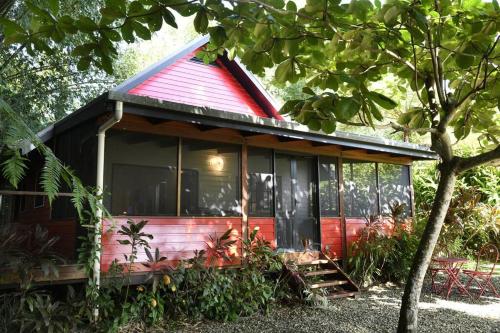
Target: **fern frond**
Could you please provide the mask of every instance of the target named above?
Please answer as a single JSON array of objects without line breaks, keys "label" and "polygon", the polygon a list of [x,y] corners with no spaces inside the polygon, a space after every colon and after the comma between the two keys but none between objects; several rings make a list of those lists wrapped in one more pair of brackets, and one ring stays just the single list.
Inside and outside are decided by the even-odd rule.
[{"label": "fern frond", "polygon": [[51,154],[45,155],[45,163],[41,175],[41,183],[42,187],[47,194],[48,199],[51,204],[53,200],[57,195],[59,191],[60,187],[61,174],[63,169],[61,162],[54,156]]},{"label": "fern frond", "polygon": [[73,205],[77,211],[77,213],[80,219],[82,218],[83,209],[85,198],[87,194],[87,191],[78,178],[74,177],[73,179],[72,177],[72,190],[73,196],[71,199]]},{"label": "fern frond", "polygon": [[7,150],[6,154],[7,156],[6,160],[1,164],[2,168],[2,173],[4,177],[13,187],[17,189],[20,182],[26,173],[27,165],[26,166],[27,159],[21,155],[20,150]]}]

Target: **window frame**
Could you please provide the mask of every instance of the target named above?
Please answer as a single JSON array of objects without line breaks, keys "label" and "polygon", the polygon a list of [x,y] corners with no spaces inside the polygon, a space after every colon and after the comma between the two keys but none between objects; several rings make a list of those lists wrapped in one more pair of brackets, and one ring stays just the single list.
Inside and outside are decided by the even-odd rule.
[{"label": "window frame", "polygon": [[[248,186],[247,193],[248,191],[247,208],[247,216],[250,218],[275,218],[276,202],[276,185],[275,162],[275,153],[274,149],[255,146],[247,146],[247,181]],[[272,175],[271,194],[272,192],[270,203],[270,215],[258,214],[252,214],[250,210],[250,178],[251,174],[249,171],[250,150],[261,151],[265,151],[269,152],[270,162],[270,172],[268,173]]]},{"label": "window frame", "polygon": [[[318,177],[317,182],[318,190],[317,188],[318,198],[318,202],[319,216],[328,218],[333,217],[341,217],[340,200],[340,194],[341,196],[340,189],[339,158],[331,156],[318,155]],[[336,210],[335,214],[325,214],[322,206],[321,205],[321,169],[322,171],[321,165],[326,163],[335,165],[336,189]],[[331,173],[328,174],[331,175]]]},{"label": "window frame", "polygon": [[343,183],[344,192],[343,190],[344,200],[344,214],[345,218],[364,219],[368,216],[353,216],[355,215],[349,216],[347,213],[347,203],[346,205],[347,199],[347,192],[345,184],[346,180],[346,174],[344,165],[348,164],[350,166],[357,162],[360,163],[368,163],[374,165],[374,169],[375,179],[373,180],[375,184],[375,189],[376,197],[375,201],[376,205],[376,211],[370,215],[380,216],[380,200],[378,178],[378,162],[366,160],[347,159],[343,159],[342,163],[343,163],[342,169],[343,171]]},{"label": "window frame", "polygon": [[[176,217],[185,218],[243,218],[243,207],[242,202],[243,198],[242,187],[242,163],[243,145],[238,143],[231,143],[224,141],[219,141],[187,137],[179,137],[178,144],[178,148],[180,159],[180,166],[177,180],[178,184],[177,190],[178,206],[177,214]],[[238,181],[236,183],[238,190],[238,194],[237,198],[240,210],[238,214],[222,215],[212,215],[190,214],[183,213],[182,198],[183,187],[182,182],[182,173],[184,169],[195,170],[191,168],[185,168],[184,158],[185,154],[185,149],[182,148],[186,141],[199,142],[204,142],[210,144],[236,147],[235,152],[237,152],[237,177]]]}]

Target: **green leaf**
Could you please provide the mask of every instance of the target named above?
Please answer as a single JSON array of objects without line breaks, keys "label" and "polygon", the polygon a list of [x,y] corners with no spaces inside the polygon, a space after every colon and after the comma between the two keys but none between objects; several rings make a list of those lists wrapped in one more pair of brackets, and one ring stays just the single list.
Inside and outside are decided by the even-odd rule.
[{"label": "green leaf", "polygon": [[340,97],[334,105],[334,113],[339,120],[348,121],[358,113],[360,108],[360,103],[351,97]]},{"label": "green leaf", "polygon": [[166,8],[164,8],[162,12],[162,15],[165,22],[169,25],[175,28],[178,28],[175,18],[171,11]]},{"label": "green leaf", "polygon": [[292,59],[288,59],[277,66],[275,73],[275,77],[278,83],[285,83],[290,75],[290,72],[294,70],[293,69]]},{"label": "green leaf", "polygon": [[147,16],[147,24],[149,28],[152,32],[158,31],[162,28],[163,20],[161,12],[161,8],[158,6],[153,6],[151,10],[150,11],[150,15]]},{"label": "green leaf", "polygon": [[202,8],[197,13],[194,20],[194,26],[196,31],[200,33],[204,33],[207,31],[208,25],[208,16],[206,10]]},{"label": "green leaf", "polygon": [[143,25],[136,21],[135,20],[132,24],[134,30],[138,37],[144,40],[150,40],[151,38],[151,33],[149,29]]},{"label": "green leaf", "polygon": [[128,43],[133,43],[135,40],[135,38],[133,34],[133,29],[132,25],[130,21],[126,21],[122,27],[121,26],[121,30],[122,38]]},{"label": "green leaf", "polygon": [[207,28],[210,35],[210,37],[213,43],[217,46],[222,46],[226,40],[227,37],[226,34],[224,27],[220,26],[216,26],[216,27]]},{"label": "green leaf", "polygon": [[331,119],[321,120],[321,130],[327,134],[333,133],[334,132],[336,128],[336,124],[335,120]]},{"label": "green leaf", "polygon": [[316,95],[314,91],[309,87],[306,86],[302,88],[302,92],[306,94],[313,95],[313,96]]},{"label": "green leaf", "polygon": [[77,69],[80,71],[85,71],[89,68],[91,60],[91,58],[89,57],[84,57],[80,59],[77,64]]},{"label": "green leaf", "polygon": [[389,26],[393,26],[395,24],[398,17],[400,13],[400,8],[396,5],[395,5],[391,7],[385,12],[383,19],[384,19],[384,23]]},{"label": "green leaf", "polygon": [[379,93],[373,91],[368,93],[369,98],[375,102],[377,104],[387,110],[394,109],[397,105],[397,103],[391,99]]},{"label": "green leaf", "polygon": [[25,30],[17,23],[13,21],[3,18],[0,17],[0,27],[2,27],[5,35],[9,35],[15,33],[19,33],[24,34]]},{"label": "green leaf", "polygon": [[319,131],[321,128],[321,122],[316,118],[312,118],[307,124],[308,128],[314,131]]},{"label": "green leaf", "polygon": [[474,61],[474,57],[469,55],[458,53],[457,53],[454,59],[455,59],[455,62],[459,68],[464,69],[470,68],[473,65]]},{"label": "green leaf", "polygon": [[104,7],[100,9],[100,12],[103,17],[113,20],[122,17],[122,13],[118,8],[114,7]]},{"label": "green leaf", "polygon": [[87,32],[91,32],[97,30],[98,30],[98,25],[90,18],[86,16],[79,16],[79,18],[77,22],[76,23],[76,27],[77,27],[82,31]]},{"label": "green leaf", "polygon": [[96,46],[96,44],[82,44],[84,45],[79,45],[73,49],[73,50],[71,53],[72,56],[78,57],[82,57],[89,56],[90,54]]}]

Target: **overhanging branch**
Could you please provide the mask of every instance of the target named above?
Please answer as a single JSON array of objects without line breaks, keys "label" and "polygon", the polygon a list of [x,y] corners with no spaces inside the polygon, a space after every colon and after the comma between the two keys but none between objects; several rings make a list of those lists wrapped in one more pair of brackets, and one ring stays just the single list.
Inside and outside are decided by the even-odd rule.
[{"label": "overhanging branch", "polygon": [[463,172],[481,165],[494,163],[496,162],[500,162],[500,145],[494,149],[490,151],[472,157],[466,158],[459,158],[458,167],[458,172]]}]

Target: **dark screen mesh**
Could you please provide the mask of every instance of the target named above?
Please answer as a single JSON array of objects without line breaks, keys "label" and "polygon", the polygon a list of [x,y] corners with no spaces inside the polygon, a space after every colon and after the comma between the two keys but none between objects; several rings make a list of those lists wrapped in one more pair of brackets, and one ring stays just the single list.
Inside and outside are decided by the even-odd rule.
[{"label": "dark screen mesh", "polygon": [[351,217],[366,217],[378,214],[378,200],[376,182],[376,168],[375,163],[360,161],[344,161],[343,166],[345,201],[345,215]]},{"label": "dark screen mesh", "polygon": [[338,207],[339,203],[338,198],[338,181],[337,164],[337,160],[332,158],[333,159],[320,158],[320,179],[319,186],[320,202],[321,216],[339,216],[339,212]]},{"label": "dark screen mesh", "polygon": [[272,150],[268,149],[248,148],[248,212],[249,216],[257,216],[266,217],[273,216],[273,189]]},{"label": "dark screen mesh", "polygon": [[411,196],[409,174],[409,166],[390,164],[379,164],[378,168],[379,176],[380,199],[381,205],[381,213],[386,214],[391,214],[390,206],[396,203],[401,204],[405,204],[405,216],[411,215]]}]

